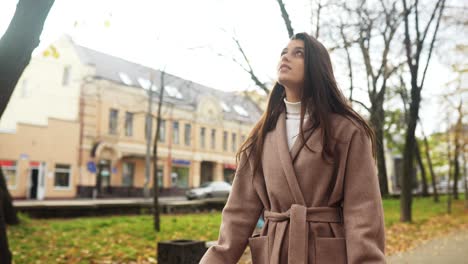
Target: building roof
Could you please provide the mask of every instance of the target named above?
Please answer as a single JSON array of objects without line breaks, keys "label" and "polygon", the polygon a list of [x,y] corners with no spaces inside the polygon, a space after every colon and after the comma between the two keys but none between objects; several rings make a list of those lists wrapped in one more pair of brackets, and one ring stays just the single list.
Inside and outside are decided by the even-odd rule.
[{"label": "building roof", "polygon": [[[254,102],[247,97],[238,94],[234,92],[225,92],[190,81],[165,72],[164,79],[165,87],[164,98],[164,102],[173,104],[181,108],[187,108],[195,110],[202,99],[207,96],[216,98],[220,104],[225,120],[232,120],[251,123],[257,122],[261,115],[261,110]],[[73,44],[81,61],[85,64],[95,67],[95,78],[109,80],[120,84],[138,89],[148,89],[151,84],[149,80],[152,76],[156,90],[157,98],[159,95],[159,89],[161,86],[161,71],[94,50],[75,44]]]}]

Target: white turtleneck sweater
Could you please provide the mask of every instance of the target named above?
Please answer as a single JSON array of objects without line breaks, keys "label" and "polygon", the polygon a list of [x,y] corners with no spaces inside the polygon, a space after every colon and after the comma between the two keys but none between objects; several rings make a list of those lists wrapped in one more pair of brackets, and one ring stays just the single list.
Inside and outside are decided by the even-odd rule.
[{"label": "white turtleneck sweater", "polygon": [[[286,123],[287,137],[289,149],[290,151],[299,134],[300,122],[300,120],[301,102],[288,102],[284,97],[284,101],[286,108]],[[304,120],[307,120],[308,115],[307,112],[304,116]]]}]

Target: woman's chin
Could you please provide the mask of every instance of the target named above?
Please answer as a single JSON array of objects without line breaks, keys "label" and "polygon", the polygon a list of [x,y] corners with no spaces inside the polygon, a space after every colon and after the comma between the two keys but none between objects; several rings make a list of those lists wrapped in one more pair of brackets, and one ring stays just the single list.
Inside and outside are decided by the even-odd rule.
[{"label": "woman's chin", "polygon": [[297,86],[299,82],[291,79],[292,78],[281,78],[281,75],[278,79],[278,83],[285,87],[293,87]]}]

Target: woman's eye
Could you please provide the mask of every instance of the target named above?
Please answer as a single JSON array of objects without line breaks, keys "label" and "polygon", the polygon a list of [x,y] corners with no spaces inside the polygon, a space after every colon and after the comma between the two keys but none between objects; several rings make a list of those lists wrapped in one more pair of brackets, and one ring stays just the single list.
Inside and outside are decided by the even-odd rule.
[{"label": "woman's eye", "polygon": [[286,51],[282,51],[280,55],[281,57],[287,53]]},{"label": "woman's eye", "polygon": [[303,56],[304,55],[302,51],[298,50],[297,52],[296,50],[296,55],[299,56]]}]

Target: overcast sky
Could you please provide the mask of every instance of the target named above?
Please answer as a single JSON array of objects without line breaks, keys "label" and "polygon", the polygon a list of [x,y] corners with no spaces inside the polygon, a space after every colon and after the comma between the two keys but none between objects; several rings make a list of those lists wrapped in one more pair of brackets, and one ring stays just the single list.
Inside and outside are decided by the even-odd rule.
[{"label": "overcast sky", "polygon": [[[41,44],[35,51],[41,50],[65,33],[71,35],[75,41],[84,46],[156,68],[165,68],[169,73],[218,89],[228,91],[236,91],[256,88],[249,76],[232,60],[232,56],[241,59],[231,38],[235,34],[241,42],[255,70],[264,81],[274,80],[276,73],[275,67],[281,50],[288,42],[287,33],[276,0],[200,0],[196,1],[184,0],[159,1],[149,0],[56,0],[48,17],[41,38]],[[427,134],[434,131],[441,119],[438,115],[440,108],[437,100],[445,83],[454,78],[449,68],[438,62],[438,58],[434,56],[434,62],[429,69],[427,80],[423,92],[425,103],[421,112]],[[285,1],[295,32],[311,31],[310,0]],[[5,31],[16,8],[17,0],[2,0],[0,4],[0,36]],[[348,87],[346,69],[341,67],[341,60],[337,55],[331,54],[340,88]],[[366,101],[366,97],[356,92],[362,101]]]}]

